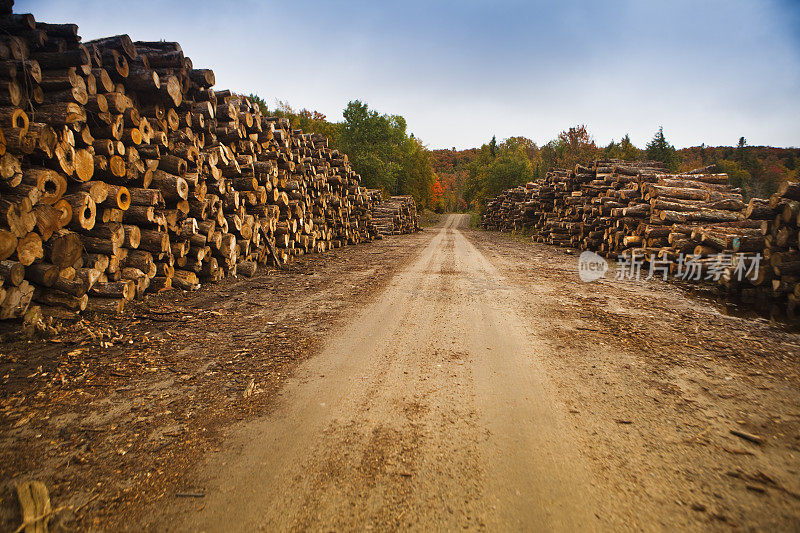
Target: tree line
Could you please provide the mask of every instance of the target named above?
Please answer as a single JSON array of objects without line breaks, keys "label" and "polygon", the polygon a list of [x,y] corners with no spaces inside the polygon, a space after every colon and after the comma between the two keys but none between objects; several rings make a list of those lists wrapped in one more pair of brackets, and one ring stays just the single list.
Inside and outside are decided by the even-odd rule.
[{"label": "tree line", "polygon": [[704,145],[677,150],[666,138],[662,128],[658,129],[649,143],[643,148],[635,147],[627,134],[617,142],[612,140],[607,146],[598,146],[583,124],[563,130],[555,139],[541,146],[526,137],[511,137],[499,143],[495,137],[479,148],[464,150],[434,150],[434,168],[444,188],[435,206],[442,211],[482,209],[486,201],[504,190],[544,176],[553,169],[572,168],[577,163],[588,163],[598,159],[651,160],[662,162],[670,171],[679,172],[714,164],[718,165],[719,171],[728,173],[732,184],[742,188],[745,197],[768,197],[784,181],[796,180],[800,171],[800,149],[748,146],[745,137],[740,138],[737,147],[709,147]]},{"label": "tree line", "polygon": [[432,154],[413,133],[408,133],[406,120],[400,115],[382,114],[358,100],[350,101],[343,112],[343,120],[339,122],[329,122],[324,114],[306,109],[295,111],[288,103],[279,101],[275,108],[270,109],[263,98],[252,94],[248,97],[260,106],[262,114],[289,118],[293,126],[307,132],[323,134],[328,137],[330,146],[347,154],[354,170],[362,176],[362,186],[382,189],[387,195],[413,195],[417,203],[423,207],[432,208],[436,205],[441,188],[436,182],[436,177],[433,167],[434,160]]},{"label": "tree line", "polygon": [[800,172],[800,149],[750,146],[742,136],[737,145],[729,147],[712,147],[704,145],[677,150],[666,138],[661,127],[643,149],[635,146],[627,134],[605,146],[598,146],[584,124],[570,127],[542,146],[523,136],[510,137],[500,142],[494,137],[480,147],[463,150],[428,150],[419,138],[408,132],[406,120],[400,115],[379,113],[360,100],[350,101],[343,112],[343,121],[330,122],[324,114],[306,109],[294,110],[288,103],[280,101],[271,109],[263,98],[251,93],[250,98],[259,104],[263,114],[289,118],[294,126],[306,132],[320,133],[328,137],[331,147],[347,154],[354,168],[362,177],[362,186],[382,189],[386,195],[412,194],[419,206],[441,212],[480,210],[488,199],[507,189],[544,176],[553,169],[572,168],[577,163],[588,163],[597,159],[654,160],[662,162],[671,171],[679,172],[714,164],[728,174],[733,185],[742,188],[745,197],[768,197],[782,182],[797,179]]}]

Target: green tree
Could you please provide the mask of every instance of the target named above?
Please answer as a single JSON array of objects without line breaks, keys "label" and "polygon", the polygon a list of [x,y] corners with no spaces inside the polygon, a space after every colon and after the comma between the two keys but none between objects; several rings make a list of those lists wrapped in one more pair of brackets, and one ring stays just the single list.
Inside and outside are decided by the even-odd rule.
[{"label": "green tree", "polygon": [[619,143],[617,143],[612,139],[610,143],[603,149],[602,154],[604,158],[611,159],[622,159],[622,151]]},{"label": "green tree", "polygon": [[669,144],[666,139],[663,132],[663,127],[659,127],[659,129],[650,143],[647,144],[646,151],[646,157],[650,160],[659,161],[665,164],[666,167],[671,170],[677,170],[679,163],[677,152],[673,145]]},{"label": "green tree", "polygon": [[338,126],[338,148],[348,155],[355,171],[361,175],[363,186],[382,189],[391,194],[411,194],[420,205],[427,207],[431,205],[431,189],[436,179],[430,154],[420,140],[406,133],[407,124],[403,116],[382,114],[370,109],[366,103],[355,100],[349,102],[343,113],[344,121]]},{"label": "green tree", "polygon": [[493,137],[494,143],[490,142],[482,146],[477,156],[468,166],[468,176],[464,189],[464,199],[470,206],[482,209],[487,199],[497,195],[504,190],[525,183],[533,178],[533,166],[526,151],[529,146],[527,142],[522,142],[517,138],[508,139],[503,143],[498,145]]},{"label": "green tree", "polygon": [[620,158],[627,161],[633,161],[637,160],[641,158],[641,150],[632,144],[628,133],[627,132],[620,142],[620,151],[621,155]]},{"label": "green tree", "polygon": [[489,144],[489,147],[490,153],[492,157],[496,157],[497,156],[498,148],[498,144],[496,138],[497,137],[493,135],[493,136]]},{"label": "green tree", "polygon": [[754,185],[750,172],[744,168],[739,161],[729,160],[718,160],[716,163],[721,172],[728,174],[729,182],[732,186],[742,188],[745,196],[749,198],[753,196],[754,190]]}]

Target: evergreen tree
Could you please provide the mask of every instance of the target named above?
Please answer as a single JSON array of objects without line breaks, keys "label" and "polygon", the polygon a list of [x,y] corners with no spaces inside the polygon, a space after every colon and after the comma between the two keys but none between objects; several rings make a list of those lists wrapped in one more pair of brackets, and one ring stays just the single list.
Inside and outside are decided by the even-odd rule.
[{"label": "evergreen tree", "polygon": [[647,144],[646,151],[646,155],[649,160],[660,161],[670,170],[677,170],[679,158],[676,150],[674,146],[668,143],[664,135],[662,126],[655,135],[651,142]]},{"label": "evergreen tree", "polygon": [[741,136],[739,139],[735,152],[735,160],[739,161],[739,162],[744,164],[746,161],[746,145],[747,145],[745,137]]}]

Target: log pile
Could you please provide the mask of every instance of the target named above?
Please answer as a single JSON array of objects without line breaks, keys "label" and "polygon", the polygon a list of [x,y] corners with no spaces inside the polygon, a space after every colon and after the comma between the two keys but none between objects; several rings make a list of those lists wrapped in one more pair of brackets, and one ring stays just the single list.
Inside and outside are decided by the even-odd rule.
[{"label": "log pile", "polygon": [[[0,182],[0,318],[20,317],[28,312],[30,302],[77,311],[88,309],[119,311],[125,302],[149,292],[172,288],[189,289],[234,274],[252,275],[262,264],[282,265],[294,256],[371,240],[378,233],[370,221],[375,196],[368,194],[344,154],[329,148],[327,138],[293,129],[288,119],[263,116],[252,102],[227,90],[214,90],[214,71],[194,67],[177,42],[134,42],[125,34],[82,43],[75,24],[42,24],[29,14],[11,14],[10,2],[0,8]],[[415,217],[406,200],[398,200],[405,217]]]},{"label": "log pile", "polygon": [[761,307],[771,306],[794,314],[800,307],[800,183],[786,183],[768,200],[754,198],[745,205],[741,191],[730,186],[727,175],[715,173],[711,166],[684,174],[669,174],[656,162],[597,161],[590,165],[550,172],[545,177],[508,190],[488,202],[482,218],[483,227],[489,230],[530,232],[534,241],[594,251],[606,257],[641,261],[645,273],[655,264],[663,271],[690,281],[716,282],[723,294],[744,302],[755,302]]},{"label": "log pile", "polygon": [[[383,235],[396,235],[413,233],[420,230],[419,218],[414,197],[407,196],[391,196],[388,201],[374,202],[371,211],[371,220],[375,227],[378,234]],[[369,190],[373,198],[380,198],[380,190]]]},{"label": "log pile", "polygon": [[755,198],[750,200],[745,210],[747,227],[730,236],[730,248],[737,252],[761,253],[763,257],[757,276],[750,276],[743,282],[734,275],[740,266],[736,260],[725,272],[719,282],[727,291],[742,300],[754,302],[761,307],[769,309],[771,315],[775,315],[785,308],[790,318],[800,316],[800,215],[800,182],[785,182],[780,185],[777,191],[767,200]]}]

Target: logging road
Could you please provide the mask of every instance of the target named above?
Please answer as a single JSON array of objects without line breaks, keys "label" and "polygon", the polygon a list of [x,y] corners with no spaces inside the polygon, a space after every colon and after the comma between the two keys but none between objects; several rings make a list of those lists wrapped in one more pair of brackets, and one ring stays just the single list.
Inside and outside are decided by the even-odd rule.
[{"label": "logging road", "polygon": [[396,276],[387,290],[334,338],[320,356],[310,360],[284,389],[280,407],[269,417],[244,429],[239,451],[207,468],[217,487],[210,487],[204,510],[194,516],[187,529],[231,530],[232,518],[238,530],[303,528],[340,530],[399,523],[447,529],[484,526],[496,529],[586,528],[594,524],[592,487],[566,426],[550,404],[547,379],[537,362],[545,348],[525,327],[515,311],[514,293],[487,259],[459,231],[468,224],[468,215],[452,215],[405,270]]},{"label": "logging road", "polygon": [[[523,247],[512,238],[468,230],[468,215],[453,215],[426,233],[384,290],[351,316],[327,341],[319,354],[303,362],[281,389],[273,410],[263,417],[241,423],[230,432],[223,446],[198,464],[198,482],[206,495],[200,500],[179,499],[166,515],[149,523],[152,528],[197,531],[420,529],[424,530],[646,530],[740,526],[781,527],[798,523],[798,427],[796,370],[752,372],[750,356],[764,357],[734,337],[779,339],[772,326],[757,325],[745,332],[746,321],[722,315],[666,283],[620,287],[621,282],[579,283],[573,256],[549,247]],[[772,444],[760,446],[730,435],[732,427],[763,435]],[[704,343],[721,340],[728,351]]]}]

